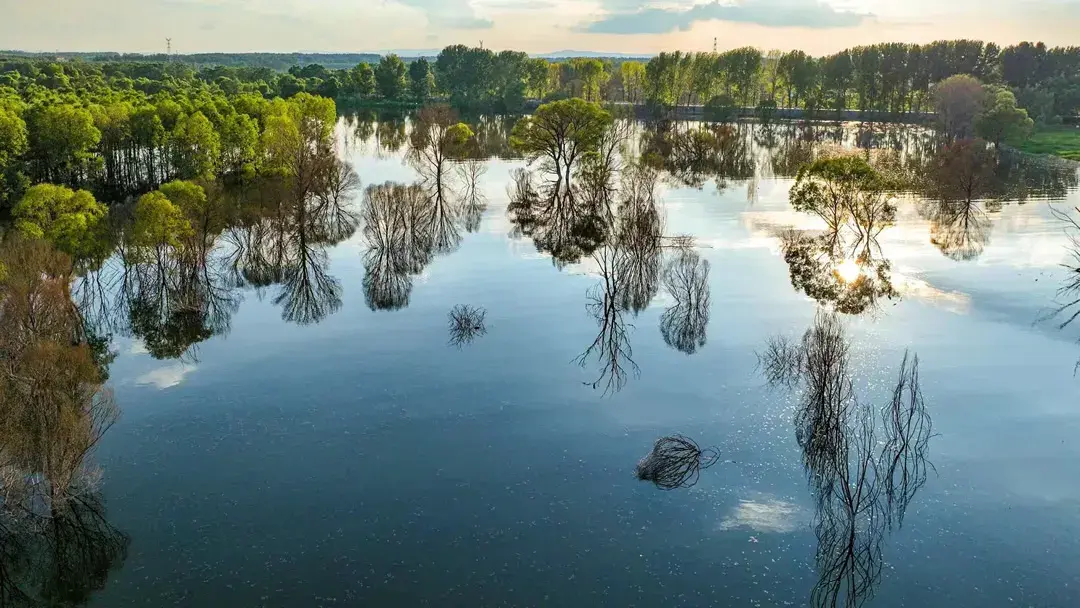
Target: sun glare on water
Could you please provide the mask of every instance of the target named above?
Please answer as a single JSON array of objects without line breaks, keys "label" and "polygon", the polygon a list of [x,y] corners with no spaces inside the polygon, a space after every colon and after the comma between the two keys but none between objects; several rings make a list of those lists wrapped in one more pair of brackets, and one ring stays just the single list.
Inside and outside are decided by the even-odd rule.
[{"label": "sun glare on water", "polygon": [[838,276],[846,283],[851,283],[858,279],[862,273],[862,269],[856,260],[850,259],[846,259],[840,264],[835,269]]}]

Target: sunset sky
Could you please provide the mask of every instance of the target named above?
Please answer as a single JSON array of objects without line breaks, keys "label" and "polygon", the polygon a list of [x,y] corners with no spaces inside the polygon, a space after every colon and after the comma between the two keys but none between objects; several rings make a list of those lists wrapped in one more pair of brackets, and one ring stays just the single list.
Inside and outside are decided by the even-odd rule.
[{"label": "sunset sky", "polygon": [[974,38],[1008,44],[1024,40],[1041,40],[1051,45],[1080,44],[1080,0],[907,0],[903,2],[877,0],[383,0],[0,0],[0,48],[27,50],[162,52],[165,38],[171,36],[176,52],[310,51],[349,52],[439,48],[452,43],[479,44],[495,49],[511,48],[536,53],[568,49],[648,54],[667,49],[709,50],[716,36],[720,49],[749,45],[765,49],[802,49],[819,54],[858,44],[888,41],[925,42],[945,38]]}]

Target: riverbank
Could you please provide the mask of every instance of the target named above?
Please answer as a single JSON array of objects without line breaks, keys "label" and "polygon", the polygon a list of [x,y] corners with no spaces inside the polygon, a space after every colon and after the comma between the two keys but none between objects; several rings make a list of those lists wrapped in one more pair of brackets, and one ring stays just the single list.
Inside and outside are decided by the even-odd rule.
[{"label": "riverbank", "polygon": [[1057,126],[1037,128],[1029,139],[1017,148],[1023,151],[1034,154],[1048,154],[1080,162],[1080,126]]}]

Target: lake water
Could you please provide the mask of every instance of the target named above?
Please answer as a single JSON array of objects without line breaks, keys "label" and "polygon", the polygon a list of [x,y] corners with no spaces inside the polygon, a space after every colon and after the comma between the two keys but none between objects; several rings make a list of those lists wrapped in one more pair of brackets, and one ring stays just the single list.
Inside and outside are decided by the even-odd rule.
[{"label": "lake water", "polygon": [[[831,576],[860,588],[832,596],[838,606],[1080,606],[1080,382],[1075,376],[1080,330],[1049,318],[1073,259],[1066,225],[1051,213],[1080,205],[1075,168],[1025,172],[1003,200],[979,204],[983,231],[956,235],[933,225],[917,196],[901,197],[894,224],[880,231],[873,256],[888,263],[893,293],[862,300],[840,316],[851,344],[852,384],[862,403],[886,404],[906,351],[919,354],[922,396],[933,428],[925,449],[925,484],[915,484],[901,525],[866,521],[852,525],[876,545],[849,562],[868,574],[828,571],[820,508],[795,425],[798,392],[767,386],[757,356],[776,334],[798,339],[814,322],[820,303],[794,288],[783,241],[792,230],[821,230],[822,220],[790,209],[791,170],[783,170],[785,137],[762,137],[760,126],[742,125],[738,135],[752,142],[716,175],[694,180],[661,175],[656,198],[665,236],[692,235],[691,250],[665,246],[659,263],[665,268],[686,259],[699,288],[689,303],[665,272],[638,298],[612,293],[605,247],[556,264],[507,209],[520,159],[509,158],[497,132],[471,198],[477,222],[460,222],[449,242],[399,276],[383,276],[364,224],[343,242],[314,251],[317,288],[298,298],[294,281],[236,288],[226,324],[179,359],[155,359],[141,338],[116,335],[110,381],[123,414],[98,449],[109,522],[132,540],[93,606],[610,606],[801,605],[830,603]],[[397,126],[346,123],[340,125],[339,150],[367,185],[418,182]],[[682,434],[721,453],[693,487],[667,491],[635,478],[634,467],[660,436]],[[829,129],[841,143],[912,146],[905,136],[848,127]],[[482,324],[467,314],[464,334],[451,334],[447,315],[458,305],[484,313]],[[455,193],[467,189],[454,167]],[[360,210],[363,191],[349,204]]]}]

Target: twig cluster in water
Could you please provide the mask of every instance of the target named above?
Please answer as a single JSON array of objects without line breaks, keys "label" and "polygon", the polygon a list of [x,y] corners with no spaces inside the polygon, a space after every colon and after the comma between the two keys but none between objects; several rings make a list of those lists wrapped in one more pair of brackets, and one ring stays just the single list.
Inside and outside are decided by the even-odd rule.
[{"label": "twig cluster in water", "polygon": [[466,305],[457,305],[448,313],[450,338],[449,344],[458,348],[470,343],[487,332],[485,322],[486,312],[483,308]]},{"label": "twig cluster in water", "polygon": [[694,440],[681,435],[661,437],[655,443],[650,453],[639,461],[636,468],[636,475],[639,480],[652,482],[658,487],[664,490],[693,487],[698,482],[701,470],[709,467],[716,463],[720,453],[714,448],[701,449]]}]

